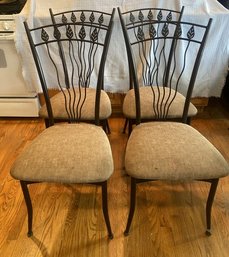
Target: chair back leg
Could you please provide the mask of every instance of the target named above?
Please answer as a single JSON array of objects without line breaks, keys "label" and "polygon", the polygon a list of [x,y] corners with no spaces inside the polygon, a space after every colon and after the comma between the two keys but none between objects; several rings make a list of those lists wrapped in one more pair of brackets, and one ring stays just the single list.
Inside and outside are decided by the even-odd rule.
[{"label": "chair back leg", "polygon": [[130,208],[127,224],[126,229],[124,233],[125,237],[126,236],[130,233],[129,232],[131,224],[134,214],[136,202],[136,180],[135,178],[131,178],[131,182],[130,199]]},{"label": "chair back leg", "polygon": [[102,183],[102,205],[104,217],[106,225],[108,231],[108,235],[109,239],[113,239],[113,234],[111,228],[109,217],[108,211],[107,194],[107,181],[106,181]]},{"label": "chair back leg", "polygon": [[125,123],[123,129],[123,133],[125,134],[128,124],[129,121],[127,117],[125,120]]},{"label": "chair back leg", "polygon": [[32,228],[33,212],[32,204],[29,192],[28,187],[27,188],[28,183],[24,181],[20,181],[21,186],[23,193],[26,204],[28,215],[28,229],[27,236],[30,237],[33,235]]},{"label": "chair back leg", "polygon": [[206,208],[206,216],[207,226],[206,235],[209,236],[211,235],[211,212],[214,199],[218,184],[219,180],[220,179],[213,179],[210,181],[211,185],[207,201]]}]

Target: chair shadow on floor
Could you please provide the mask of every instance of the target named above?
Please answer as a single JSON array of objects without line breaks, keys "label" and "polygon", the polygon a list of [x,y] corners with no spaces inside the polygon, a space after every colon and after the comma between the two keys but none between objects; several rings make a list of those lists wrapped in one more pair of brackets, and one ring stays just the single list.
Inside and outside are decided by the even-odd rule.
[{"label": "chair shadow on floor", "polygon": [[[67,208],[65,215],[61,213],[64,217],[60,220],[58,216],[53,220],[52,224],[45,225],[46,221],[51,219],[59,213],[45,213],[46,218],[41,226],[42,231],[37,231],[34,227],[34,234],[37,234],[41,236],[31,236],[32,241],[36,244],[41,254],[45,257],[60,256],[64,257],[71,256],[75,256],[74,253],[78,256],[84,256],[85,252],[89,251],[93,253],[93,249],[97,249],[103,245],[108,246],[108,241],[106,233],[106,227],[103,220],[101,206],[101,190],[92,186],[83,186],[77,190],[77,186],[65,185],[63,191],[67,189],[67,193],[61,192],[61,199],[58,199],[59,192],[56,196],[61,205],[65,202],[64,206],[59,207],[63,210]],[[47,205],[51,200],[49,194],[46,194],[47,202],[42,204]],[[51,229],[52,225],[60,228],[59,229],[55,228],[55,234],[52,234]],[[89,240],[85,236],[83,241],[81,237],[81,233],[88,234]],[[58,186],[54,191],[62,190]],[[55,192],[51,197],[51,198],[55,197]],[[58,205],[56,201],[54,205]],[[38,208],[35,212],[39,212]],[[50,235],[52,235],[52,240]],[[39,199],[37,199],[38,203]]]}]

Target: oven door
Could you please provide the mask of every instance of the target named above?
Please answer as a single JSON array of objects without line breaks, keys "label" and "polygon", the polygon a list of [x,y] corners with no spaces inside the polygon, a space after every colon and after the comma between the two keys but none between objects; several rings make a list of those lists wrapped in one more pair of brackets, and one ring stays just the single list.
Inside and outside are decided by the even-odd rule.
[{"label": "oven door", "polygon": [[0,97],[5,96],[20,96],[27,95],[27,92],[23,78],[19,60],[16,50],[12,35],[7,35],[1,36],[1,32],[0,35],[0,76],[1,78]]},{"label": "oven door", "polygon": [[0,79],[1,77],[0,86],[0,116],[27,117],[37,117],[39,108],[37,96],[36,92],[29,92],[26,87],[24,79],[22,75],[22,69],[19,57],[16,50],[14,41],[12,33],[0,33]]}]

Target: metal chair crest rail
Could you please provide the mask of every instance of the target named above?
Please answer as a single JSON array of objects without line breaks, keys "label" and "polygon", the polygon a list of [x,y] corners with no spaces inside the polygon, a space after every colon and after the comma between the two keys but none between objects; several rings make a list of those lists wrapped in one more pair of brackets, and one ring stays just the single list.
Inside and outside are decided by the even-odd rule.
[{"label": "metal chair crest rail", "polygon": [[[190,122],[189,118],[195,115],[197,111],[190,101],[201,59],[205,43],[212,20],[210,19],[207,25],[198,24],[182,21],[183,7],[181,12],[176,12],[176,18],[173,18],[172,11],[167,10],[164,16],[159,8],[154,16],[151,9],[132,11],[121,13],[119,8],[119,14],[126,45],[128,60],[130,79],[130,90],[127,94],[124,100],[123,110],[124,114],[129,121],[129,134],[132,129],[132,123],[148,120],[155,120],[178,119],[186,123]],[[142,11],[146,11],[145,15]]]},{"label": "metal chair crest rail", "polygon": [[[46,123],[47,127],[54,124],[58,120],[62,120],[70,122],[79,122],[84,121],[102,125],[105,129],[107,123],[107,119],[111,113],[111,105],[108,96],[103,90],[103,80],[106,59],[113,23],[114,9],[111,14],[89,10],[73,11],[55,14],[50,10],[52,23],[45,26],[29,29],[27,22],[24,23],[40,80],[45,99],[46,105],[41,107],[40,116],[46,119]],[[58,88],[60,92],[52,98],[49,97],[48,88]],[[65,108],[60,106],[60,102],[64,104]]]}]

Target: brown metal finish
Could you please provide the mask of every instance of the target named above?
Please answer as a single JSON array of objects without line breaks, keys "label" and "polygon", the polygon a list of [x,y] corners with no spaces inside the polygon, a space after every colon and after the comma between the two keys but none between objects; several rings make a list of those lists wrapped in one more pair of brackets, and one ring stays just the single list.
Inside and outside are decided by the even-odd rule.
[{"label": "brown metal finish", "polygon": [[[111,14],[92,10],[77,10],[55,14],[50,10],[51,18],[52,22],[47,25],[31,29],[26,22],[24,24],[39,77],[44,96],[47,109],[48,117],[45,122],[47,128],[62,120],[54,119],[52,104],[48,90],[50,86],[58,86],[59,91],[63,94],[64,103],[63,110],[65,110],[68,116],[67,123],[73,123],[86,122],[82,119],[82,111],[88,95],[87,90],[93,82],[96,93],[95,96],[95,104],[94,108],[95,116],[94,120],[87,121],[103,127],[108,133],[110,132],[107,120],[100,120],[100,99],[101,91],[104,86],[104,68],[113,25],[113,19],[115,8]],[[27,186],[32,182],[20,181],[28,212],[28,236],[33,236],[32,227],[33,212],[31,200]],[[108,212],[107,195],[107,181],[93,184],[102,186],[102,200],[103,212],[108,232],[109,239],[113,238]],[[96,81],[91,81],[95,78]]]},{"label": "brown metal finish", "polygon": [[[151,87],[153,96],[152,103],[152,109],[155,116],[155,120],[167,120],[170,108],[178,92],[185,96],[185,103],[183,107],[183,113],[180,118],[182,122],[187,123],[188,117],[188,111],[191,97],[208,33],[212,21],[211,18],[206,26],[198,24],[182,21],[183,7],[181,12],[175,12],[167,9],[151,8],[146,8],[122,13],[118,8],[121,23],[126,45],[128,61],[130,73],[130,88],[134,87],[135,92],[136,112],[136,124],[141,123],[140,97],[139,88],[143,86]],[[188,58],[191,54],[192,58]],[[164,88],[160,92],[159,89]]]},{"label": "brown metal finish", "polygon": [[[26,22],[24,23],[38,73],[45,99],[49,120],[49,126],[54,124],[55,121],[48,91],[48,88],[53,88],[53,86],[58,86],[58,88],[63,95],[65,104],[64,108],[67,113],[69,123],[81,122],[82,111],[87,97],[87,88],[92,86],[96,88],[95,105],[95,118],[92,122],[100,126],[99,112],[100,110],[100,94],[103,87],[104,68],[113,24],[114,9],[112,14],[90,10],[77,10],[55,14],[50,10],[52,20],[52,24],[31,29],[28,26]],[[41,59],[41,54],[46,57]],[[49,78],[51,72],[53,78]],[[77,98],[77,92],[80,97]]]}]

